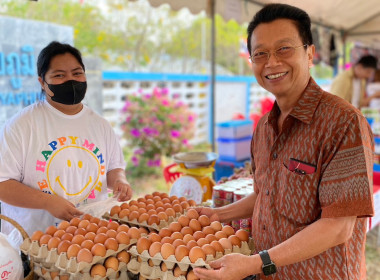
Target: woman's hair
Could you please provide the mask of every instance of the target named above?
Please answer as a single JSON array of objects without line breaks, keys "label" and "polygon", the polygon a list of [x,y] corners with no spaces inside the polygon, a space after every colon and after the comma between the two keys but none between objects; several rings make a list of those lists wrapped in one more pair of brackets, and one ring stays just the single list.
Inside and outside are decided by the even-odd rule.
[{"label": "woman's hair", "polygon": [[268,4],[263,7],[260,11],[258,11],[248,26],[247,31],[248,36],[247,41],[247,45],[249,53],[251,54],[251,40],[252,34],[254,30],[259,24],[264,23],[269,23],[278,19],[287,19],[292,20],[295,24],[301,38],[303,44],[312,45],[313,43],[311,29],[311,21],[309,15],[303,10],[293,6],[285,4]]},{"label": "woman's hair", "polygon": [[38,57],[37,62],[37,70],[38,76],[42,78],[42,80],[45,80],[45,75],[46,73],[49,69],[51,60],[57,55],[68,53],[72,54],[77,60],[85,71],[85,67],[83,63],[80,51],[77,49],[68,44],[63,44],[56,41],[53,41],[43,49],[41,51]]}]

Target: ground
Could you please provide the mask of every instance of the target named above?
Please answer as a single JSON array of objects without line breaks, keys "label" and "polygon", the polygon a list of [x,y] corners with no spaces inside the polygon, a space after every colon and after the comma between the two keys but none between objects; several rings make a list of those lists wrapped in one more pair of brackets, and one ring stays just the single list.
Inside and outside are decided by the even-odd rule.
[{"label": "ground", "polygon": [[[366,251],[367,277],[368,280],[380,280],[380,240],[377,240],[379,226],[367,234]],[[145,176],[139,179],[131,180],[132,186],[134,190],[134,198],[137,198],[148,193],[151,193],[155,191],[169,192],[170,186],[167,185],[162,176],[158,175],[152,176]]]}]

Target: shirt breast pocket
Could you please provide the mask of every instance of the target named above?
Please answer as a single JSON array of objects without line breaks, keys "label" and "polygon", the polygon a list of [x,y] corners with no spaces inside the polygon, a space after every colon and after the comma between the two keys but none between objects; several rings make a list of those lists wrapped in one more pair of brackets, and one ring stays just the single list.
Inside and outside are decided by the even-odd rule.
[{"label": "shirt breast pocket", "polygon": [[290,221],[288,222],[304,225],[308,224],[314,221],[319,215],[318,184],[317,172],[309,174],[301,174],[290,170],[283,166],[279,177],[278,188],[278,192],[275,198],[275,202],[276,208],[280,215]]}]

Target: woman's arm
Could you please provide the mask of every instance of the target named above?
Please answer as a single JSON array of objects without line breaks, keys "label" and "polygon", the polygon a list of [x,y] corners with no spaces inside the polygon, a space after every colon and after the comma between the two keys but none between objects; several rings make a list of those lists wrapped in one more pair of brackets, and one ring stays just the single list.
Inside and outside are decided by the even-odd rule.
[{"label": "woman's arm", "polygon": [[118,201],[125,201],[131,199],[132,195],[132,190],[129,183],[126,178],[124,169],[118,168],[117,168],[112,170],[107,173],[107,184],[109,188],[113,190],[114,194],[114,196],[118,198]]}]

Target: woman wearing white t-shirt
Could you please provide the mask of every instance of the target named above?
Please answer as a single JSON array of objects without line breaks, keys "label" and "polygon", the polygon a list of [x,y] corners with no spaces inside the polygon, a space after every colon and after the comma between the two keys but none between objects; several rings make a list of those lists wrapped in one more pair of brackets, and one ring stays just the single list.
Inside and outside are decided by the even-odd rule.
[{"label": "woman wearing white t-shirt", "polygon": [[367,95],[365,99],[364,97],[363,103],[364,108],[365,107],[369,107],[371,108],[380,110],[380,70],[376,70],[373,81],[367,85],[366,92]]},{"label": "woman wearing white t-shirt", "polygon": [[[84,213],[76,209],[80,205],[107,199],[107,188],[112,189],[120,202],[131,198],[132,191],[124,172],[125,164],[120,146],[112,128],[106,120],[81,103],[85,95],[87,87],[85,69],[80,52],[70,45],[52,42],[39,53],[37,64],[38,78],[47,100],[40,101],[25,108],[5,124],[0,134],[0,189],[1,213],[15,220],[22,225],[30,235],[37,230],[44,230],[47,226],[57,224],[62,220],[69,220]],[[1,231],[7,235],[12,229],[9,224],[4,222]]]}]

